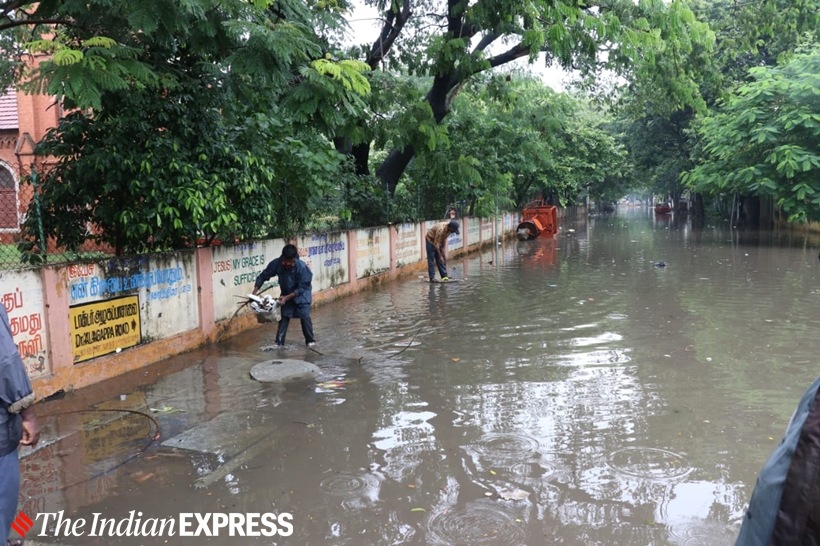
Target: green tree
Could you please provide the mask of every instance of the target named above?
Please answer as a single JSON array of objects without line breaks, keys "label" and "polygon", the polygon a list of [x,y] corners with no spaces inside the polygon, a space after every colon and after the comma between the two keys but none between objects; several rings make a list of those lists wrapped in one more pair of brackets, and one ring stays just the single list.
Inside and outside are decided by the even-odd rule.
[{"label": "green tree", "polygon": [[[816,39],[818,29],[818,5],[816,0],[761,0],[753,2],[738,2],[731,0],[692,1],[692,9],[699,19],[708,23],[715,33],[714,55],[694,55],[690,56],[703,66],[696,72],[701,94],[710,108],[735,86],[748,78],[748,69],[754,66],[772,66],[778,58],[784,58],[793,52],[800,36],[807,32],[813,33]],[[695,165],[691,158],[697,156],[697,140],[693,137],[692,124],[698,114],[703,113],[691,108],[670,110],[651,100],[635,100],[647,93],[638,85],[631,85],[628,93],[623,95],[626,108],[622,110],[622,123],[628,136],[627,143],[638,176],[654,194],[669,197],[675,200],[686,190],[680,176]]]},{"label": "green tree", "polygon": [[522,204],[535,191],[557,191],[556,180],[547,180],[545,176],[553,157],[551,148],[556,130],[571,111],[571,101],[564,95],[558,94],[534,78],[507,74],[468,84],[454,101],[451,114],[438,128],[439,136],[434,150],[422,147],[408,170],[405,183],[410,193],[419,196],[424,217],[441,216],[448,204],[459,204],[464,214],[487,216]]},{"label": "green tree", "polygon": [[440,217],[448,205],[457,204],[463,214],[491,216],[498,210],[517,208],[539,196],[551,199],[557,204],[571,204],[582,195],[591,194],[595,199],[612,201],[624,194],[629,171],[625,151],[609,125],[609,117],[580,97],[554,91],[536,78],[513,73],[478,78],[466,84],[453,102],[451,112],[430,138],[435,138],[435,149],[421,148],[397,188],[396,196],[398,203],[411,202],[420,209],[420,218]]},{"label": "green tree", "polygon": [[176,54],[186,57],[195,54],[204,69],[220,72],[225,76],[250,75],[256,83],[275,93],[310,75],[302,72],[308,67],[352,87],[366,86],[359,74],[363,67],[358,64],[325,57],[323,42],[313,28],[342,23],[340,11],[346,4],[324,3],[314,9],[299,0],[188,0],[184,2],[144,0],[127,1],[119,0],[47,0],[36,2],[20,0],[0,0],[0,33],[10,38],[0,44],[17,49],[4,51],[17,62],[21,44],[30,52],[48,55],[16,84],[27,90],[48,94],[66,102],[68,106],[99,108],[102,94],[108,91],[136,90],[148,87],[165,89],[191,68],[177,62]]},{"label": "green tree", "polygon": [[[684,2],[617,0],[613,2],[584,4],[566,1],[523,2],[506,0],[474,3],[458,0],[442,3],[413,0],[398,2],[371,0],[385,15],[385,23],[376,43],[362,49],[366,62],[373,68],[385,66],[389,69],[429,77],[429,85],[411,104],[398,107],[416,113],[413,122],[395,126],[388,153],[376,168],[376,173],[389,194],[393,194],[405,169],[419,150],[437,146],[438,127],[451,110],[454,97],[470,79],[481,73],[522,58],[535,59],[544,52],[548,63],[579,69],[590,77],[606,65],[616,74],[643,79],[647,93],[675,106],[698,102],[697,85],[691,72],[678,62],[698,48],[708,49],[711,36],[706,26],[696,20]],[[364,119],[358,134],[346,134],[346,148],[356,160],[358,174],[368,173],[372,135]]]},{"label": "green tree", "polygon": [[[773,66],[793,54],[799,42],[806,39],[817,42],[820,37],[820,5],[817,0],[759,0],[752,2],[739,2],[732,0],[711,0],[699,2],[693,9],[703,21],[707,21],[716,34],[715,61],[722,84],[718,90],[729,90],[735,83],[749,80],[748,68],[758,66]],[[712,95],[715,101],[720,97]]]},{"label": "green tree", "polygon": [[[32,41],[29,47],[52,54],[33,73],[34,87],[58,96],[66,105],[79,107],[42,141],[38,152],[59,158],[56,166],[41,177],[39,210],[32,204],[26,224],[29,233],[41,221],[47,235],[72,250],[87,240],[108,244],[120,253],[173,248],[198,242],[290,233],[305,222],[311,201],[327,193],[340,178],[341,162],[324,133],[336,131],[350,112],[358,114],[368,89],[363,63],[329,57],[313,28],[318,16],[300,2],[214,2],[207,0],[123,3],[109,0],[97,2],[94,10],[79,2],[41,2],[34,15],[66,18],[52,36]],[[33,257],[42,243],[28,240],[22,246]]]},{"label": "green tree", "polygon": [[774,197],[791,221],[820,219],[820,103],[817,92],[820,87],[820,46],[815,46],[800,52],[782,65],[750,69],[752,81],[742,86],[712,115],[704,119],[699,129],[705,155],[694,169],[685,175],[684,181],[697,191],[714,194],[734,191],[742,194]]},{"label": "green tree", "polygon": [[632,171],[627,160],[627,151],[621,140],[621,136],[613,132],[610,123],[604,124],[589,119],[585,125],[576,124],[577,130],[570,126],[570,134],[579,166],[576,169],[575,177],[598,204],[614,202],[627,194],[632,185]]},{"label": "green tree", "polygon": [[674,204],[681,198],[686,188],[680,177],[683,172],[692,166],[690,159],[690,145],[689,128],[695,114],[689,108],[662,115],[645,114],[637,119],[621,118],[619,124],[624,126],[625,141],[634,173],[649,193],[671,199]]},{"label": "green tree", "polygon": [[[215,238],[229,241],[290,234],[305,223],[309,210],[305,203],[329,189],[338,177],[340,157],[318,131],[294,131],[294,126],[272,116],[240,108],[217,88],[193,84],[178,86],[159,97],[151,93],[106,93],[103,98],[104,108],[92,115],[79,111],[70,114],[42,141],[38,151],[59,158],[57,164],[42,176],[39,208],[32,205],[26,223],[27,232],[36,233],[37,222],[42,220],[46,236],[54,237],[61,246],[75,250],[88,240],[110,245],[118,254],[177,248],[212,242]],[[29,241],[27,250],[35,250]]]}]

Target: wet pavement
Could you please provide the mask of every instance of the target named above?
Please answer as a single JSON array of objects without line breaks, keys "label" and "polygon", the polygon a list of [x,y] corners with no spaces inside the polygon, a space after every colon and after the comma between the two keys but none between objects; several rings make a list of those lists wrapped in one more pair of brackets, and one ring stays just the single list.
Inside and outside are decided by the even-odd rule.
[{"label": "wet pavement", "polygon": [[[439,286],[420,282],[416,275],[313,309],[318,351],[303,347],[298,325],[291,325],[288,348],[270,353],[259,349],[274,340],[274,326],[261,327],[209,347],[40,405],[45,441],[23,459],[22,510],[29,514],[58,513],[88,523],[83,536],[66,537],[67,521],[59,528],[39,517],[29,537],[46,544],[257,544],[420,545],[537,544],[732,545],[758,471],[781,437],[798,399],[818,373],[820,301],[820,239],[788,233],[732,232],[708,226],[696,231],[679,217],[657,217],[639,208],[607,216],[565,220],[556,240],[511,241],[452,262],[452,275],[466,281]],[[94,518],[149,521],[177,517],[182,513],[291,513],[292,535],[280,536],[88,536]],[[282,385],[254,382],[248,373],[256,363],[274,358],[305,360],[321,368],[317,381]]]}]

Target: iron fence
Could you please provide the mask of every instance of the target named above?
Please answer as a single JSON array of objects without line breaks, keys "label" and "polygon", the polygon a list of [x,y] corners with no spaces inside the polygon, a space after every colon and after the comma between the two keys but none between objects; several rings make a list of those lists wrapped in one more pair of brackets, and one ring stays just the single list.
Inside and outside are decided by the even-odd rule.
[{"label": "iron fence", "polygon": [[32,193],[30,185],[18,183],[11,171],[5,168],[0,168],[0,268],[7,269],[23,266],[17,244],[21,241],[22,225],[25,204],[31,201]]},{"label": "iron fence", "polygon": [[[39,266],[44,263],[53,264],[69,263],[86,259],[108,256],[112,254],[101,250],[91,241],[76,251],[70,252],[58,247],[54,241],[46,238],[41,225],[28,228],[24,223],[30,208],[37,212],[38,203],[36,190],[37,182],[36,173],[31,179],[18,182],[9,170],[0,168],[0,270],[22,269]],[[29,246],[38,250],[33,256],[27,256],[25,248]]]}]

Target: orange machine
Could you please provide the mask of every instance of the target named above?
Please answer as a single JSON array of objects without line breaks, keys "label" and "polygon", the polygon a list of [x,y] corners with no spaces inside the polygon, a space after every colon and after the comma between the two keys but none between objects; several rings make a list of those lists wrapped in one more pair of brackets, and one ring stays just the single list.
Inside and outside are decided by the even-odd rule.
[{"label": "orange machine", "polygon": [[520,240],[534,239],[540,236],[547,237],[555,235],[558,227],[557,212],[557,207],[546,204],[543,199],[540,199],[529,203],[523,208],[522,215],[522,221],[518,226],[516,231]]}]

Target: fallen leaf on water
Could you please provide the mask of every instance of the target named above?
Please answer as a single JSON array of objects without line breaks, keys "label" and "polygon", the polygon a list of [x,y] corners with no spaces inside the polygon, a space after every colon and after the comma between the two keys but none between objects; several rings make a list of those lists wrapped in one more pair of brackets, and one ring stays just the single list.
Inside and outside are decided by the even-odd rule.
[{"label": "fallen leaf on water", "polygon": [[461,359],[458,357],[454,357],[450,359],[452,360],[450,361],[455,362],[459,362]]},{"label": "fallen leaf on water", "polygon": [[524,500],[529,496],[529,492],[518,489],[512,490],[503,490],[499,492],[499,497],[505,500]]},{"label": "fallen leaf on water", "polygon": [[343,379],[345,380],[333,380],[320,383],[317,384],[318,387],[328,389],[337,389],[342,388],[349,384],[353,382],[353,380]]},{"label": "fallen leaf on water", "polygon": [[415,489],[416,486],[413,484],[407,484],[407,487],[413,489]]},{"label": "fallen leaf on water", "polygon": [[185,410],[177,409],[171,406],[164,406],[160,408],[150,408],[150,412],[158,414],[168,414],[182,412]]},{"label": "fallen leaf on water", "polygon": [[133,475],[134,480],[138,482],[139,483],[146,481],[151,478],[154,477],[154,474],[149,472],[138,472]]}]

